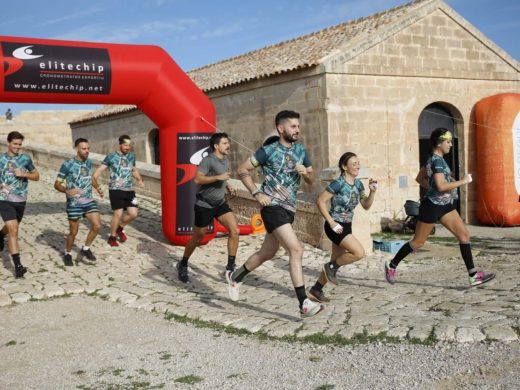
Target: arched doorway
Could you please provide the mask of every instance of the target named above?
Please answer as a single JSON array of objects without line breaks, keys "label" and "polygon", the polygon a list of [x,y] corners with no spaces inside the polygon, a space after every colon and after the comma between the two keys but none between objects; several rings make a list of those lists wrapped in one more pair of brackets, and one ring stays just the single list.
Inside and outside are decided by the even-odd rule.
[{"label": "arched doorway", "polygon": [[[436,102],[431,104],[424,108],[419,117],[418,125],[419,141],[419,158],[420,166],[424,166],[428,157],[431,152],[430,137],[433,130],[440,127],[447,129],[453,134],[453,146],[451,152],[443,157],[452,171],[453,177],[458,181],[460,172],[459,143],[459,129],[462,133],[462,121],[461,116],[457,109],[450,105],[445,103]],[[421,187],[420,192],[421,198],[425,195],[426,190]],[[460,212],[460,206],[458,201],[456,207]]]},{"label": "arched doorway", "polygon": [[148,137],[148,143],[150,154],[151,159],[151,163],[156,165],[160,165],[160,155],[159,134],[159,130],[156,128],[150,131]]}]

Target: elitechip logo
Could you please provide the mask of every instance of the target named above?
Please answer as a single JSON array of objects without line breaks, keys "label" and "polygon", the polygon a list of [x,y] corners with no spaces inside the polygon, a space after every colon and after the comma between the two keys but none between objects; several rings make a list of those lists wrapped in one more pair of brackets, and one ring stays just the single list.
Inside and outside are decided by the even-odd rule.
[{"label": "elitechip logo", "polygon": [[39,58],[43,56],[44,55],[33,55],[33,50],[30,48],[34,47],[32,45],[30,46],[24,46],[14,50],[12,53],[13,57],[23,60],[29,60]]}]

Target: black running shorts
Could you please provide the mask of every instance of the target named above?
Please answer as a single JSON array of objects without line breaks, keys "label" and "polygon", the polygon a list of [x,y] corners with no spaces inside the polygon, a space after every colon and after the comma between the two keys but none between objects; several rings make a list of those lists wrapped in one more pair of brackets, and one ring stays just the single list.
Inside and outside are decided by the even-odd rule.
[{"label": "black running shorts", "polygon": [[109,190],[109,196],[112,210],[123,209],[125,210],[130,207],[138,207],[137,199],[135,195],[135,191],[111,190]]},{"label": "black running shorts", "polygon": [[436,223],[446,214],[456,209],[451,203],[446,205],[438,205],[433,203],[428,199],[426,198],[421,201],[419,212],[418,220],[424,223],[432,224]]},{"label": "black running shorts", "polygon": [[352,234],[352,223],[346,223],[336,222],[339,224],[343,227],[343,232],[340,234],[335,233],[331,228],[328,223],[328,222],[325,221],[324,225],[324,229],[325,233],[330,240],[335,244],[339,246],[341,242],[344,238],[350,234]]},{"label": "black running shorts", "polygon": [[288,224],[292,224],[294,220],[294,213],[280,206],[277,205],[273,206],[266,206],[261,209],[261,216],[265,227],[268,233],[272,233],[275,229],[283,225]]},{"label": "black running shorts", "polygon": [[24,213],[26,202],[20,202],[0,201],[0,215],[4,222],[15,220],[19,222],[22,220]]},{"label": "black running shorts", "polygon": [[208,208],[196,205],[194,206],[195,216],[195,227],[202,228],[206,227],[212,223],[214,218],[216,218],[233,211],[225,201],[224,203],[218,206],[212,208]]}]

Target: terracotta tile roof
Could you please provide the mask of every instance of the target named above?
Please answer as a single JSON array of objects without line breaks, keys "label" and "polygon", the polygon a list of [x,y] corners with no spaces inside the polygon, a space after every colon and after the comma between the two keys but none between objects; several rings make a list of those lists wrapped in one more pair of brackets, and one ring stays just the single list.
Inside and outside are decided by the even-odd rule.
[{"label": "terracotta tile roof", "polygon": [[433,2],[431,0],[419,0],[370,16],[347,22],[287,41],[253,51],[190,71],[188,74],[203,91],[210,91],[241,83],[318,65],[324,58],[338,50],[347,47],[355,38],[372,34],[393,23],[402,19],[406,14],[413,13],[416,9]]},{"label": "terracotta tile roof", "polygon": [[76,118],[69,122],[69,124],[74,124],[96,119],[107,117],[113,115],[132,111],[138,108],[134,105],[106,105],[101,108],[87,113]]},{"label": "terracotta tile roof", "polygon": [[[330,55],[356,45],[351,42],[357,38],[369,36],[378,32],[409,15],[423,6],[438,2],[438,0],[417,0],[410,3],[400,6],[366,17],[350,21],[283,42],[256,50],[187,72],[200,89],[206,92],[246,82],[296,70],[313,67],[320,64],[323,59]],[[77,123],[130,111],[136,109],[136,106],[130,105],[120,106],[108,105],[76,119],[70,123]]]}]

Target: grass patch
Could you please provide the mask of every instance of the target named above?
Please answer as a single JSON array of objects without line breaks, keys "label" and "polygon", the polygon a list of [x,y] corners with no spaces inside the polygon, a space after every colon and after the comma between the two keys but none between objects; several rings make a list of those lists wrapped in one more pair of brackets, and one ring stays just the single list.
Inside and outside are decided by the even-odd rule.
[{"label": "grass patch", "polygon": [[14,340],[11,340],[4,345],[6,346],[13,346],[17,344],[18,343]]},{"label": "grass patch", "polygon": [[[330,336],[325,335],[321,332],[306,336],[302,338],[293,335],[281,337],[275,337],[269,336],[264,332],[253,333],[244,329],[238,329],[231,326],[227,326],[213,322],[191,319],[186,316],[181,316],[171,313],[166,313],[164,318],[168,320],[173,320],[177,322],[194,325],[199,328],[205,328],[220,331],[228,334],[240,336],[251,336],[255,337],[259,340],[282,341],[292,343],[304,342],[319,345],[334,345],[338,346],[353,345],[376,343],[394,344],[407,341],[413,344],[427,345],[431,345],[438,341],[433,335],[433,332],[427,339],[423,341],[413,338],[404,340],[394,336],[389,336],[386,331],[375,335],[369,335],[366,331],[354,335],[350,338],[346,338],[337,334]],[[180,357],[186,357],[190,354],[187,352]]]},{"label": "grass patch", "polygon": [[159,352],[160,354],[160,355],[159,359],[162,360],[170,360],[172,358],[172,354],[168,352],[164,351],[163,352]]},{"label": "grass patch", "polygon": [[322,360],[322,358],[318,356],[313,355],[309,357],[309,361],[314,362],[318,362]]},{"label": "grass patch", "polygon": [[323,384],[325,385],[321,385],[315,388],[315,390],[331,390],[335,388],[335,385],[329,384]]},{"label": "grass patch", "polygon": [[71,374],[76,375],[82,375],[86,373],[86,371],[82,370],[79,370],[75,371]]},{"label": "grass patch", "polygon": [[417,338],[409,338],[408,340],[411,344],[420,345],[431,346],[437,343],[438,341],[434,335],[434,333],[433,328],[429,335],[425,340],[421,340]]},{"label": "grass patch", "polygon": [[193,375],[186,375],[188,376],[181,377],[174,380],[174,381],[178,383],[190,384],[195,384],[200,382],[204,379],[203,378]]},{"label": "grass patch", "polygon": [[226,379],[241,378],[245,377],[246,376],[248,375],[245,373],[238,373],[236,374],[231,374],[226,377]]},{"label": "grass patch", "polygon": [[112,371],[112,375],[116,376],[120,376],[125,370],[123,369],[115,369],[113,370]]},{"label": "grass patch", "polygon": [[516,326],[512,327],[512,328],[520,338],[520,327]]}]

